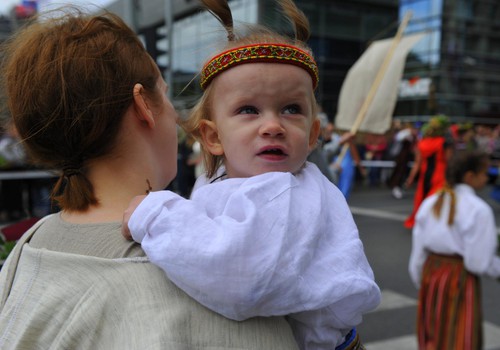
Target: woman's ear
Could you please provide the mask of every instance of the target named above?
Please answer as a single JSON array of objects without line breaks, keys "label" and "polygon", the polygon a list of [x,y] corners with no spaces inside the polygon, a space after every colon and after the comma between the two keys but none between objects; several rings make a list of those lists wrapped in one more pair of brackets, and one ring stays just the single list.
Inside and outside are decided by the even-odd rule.
[{"label": "woman's ear", "polygon": [[142,84],[136,83],[133,88],[133,96],[134,106],[136,113],[137,118],[143,123],[146,123],[149,127],[153,128],[155,126],[154,115],[148,103],[147,99],[144,94],[145,90]]},{"label": "woman's ear", "polygon": [[320,120],[317,118],[315,118],[312,124],[309,137],[309,151],[312,151],[317,145],[318,139],[320,132]]},{"label": "woman's ear", "polygon": [[216,124],[212,121],[204,119],[200,123],[199,129],[205,148],[213,155],[220,156],[224,154],[222,143],[220,141],[218,132]]}]

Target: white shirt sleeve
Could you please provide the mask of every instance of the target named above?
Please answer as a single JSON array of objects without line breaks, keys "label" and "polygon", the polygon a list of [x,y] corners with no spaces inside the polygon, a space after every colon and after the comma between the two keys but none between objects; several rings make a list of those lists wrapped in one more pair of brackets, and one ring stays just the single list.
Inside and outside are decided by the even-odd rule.
[{"label": "white shirt sleeve", "polygon": [[[375,308],[380,303],[380,293],[367,260],[354,222],[344,197],[319,171],[316,166],[309,164],[298,176],[287,173],[269,173],[246,179],[229,179],[198,188],[190,201],[169,192],[150,193],[132,215],[129,225],[134,238],[142,238],[142,245],[151,261],[162,268],[171,280],[192,297],[209,308],[231,319],[241,320],[255,316],[290,315],[294,322],[328,330],[320,336],[336,341],[347,331],[360,323],[363,314]],[[301,341],[308,342],[310,337],[303,336]]]}]

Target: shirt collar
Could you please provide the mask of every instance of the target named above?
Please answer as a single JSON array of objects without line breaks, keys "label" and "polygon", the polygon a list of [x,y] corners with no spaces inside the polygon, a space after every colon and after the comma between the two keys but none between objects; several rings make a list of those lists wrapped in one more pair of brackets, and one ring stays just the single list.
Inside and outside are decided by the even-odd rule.
[{"label": "shirt collar", "polygon": [[474,195],[475,191],[471,186],[470,186],[464,183],[460,183],[455,186],[455,190],[458,192],[473,193]]}]

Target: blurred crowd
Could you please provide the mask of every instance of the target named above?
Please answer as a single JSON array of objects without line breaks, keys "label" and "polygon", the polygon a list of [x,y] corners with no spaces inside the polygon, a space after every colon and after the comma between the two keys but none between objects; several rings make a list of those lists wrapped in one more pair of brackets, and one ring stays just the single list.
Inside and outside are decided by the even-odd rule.
[{"label": "blurred crowd", "polygon": [[[403,198],[406,189],[417,182],[419,173],[415,170],[414,179],[409,180],[418,150],[417,146],[420,140],[424,139],[426,127],[434,120],[441,118],[444,122],[441,136],[447,141],[441,146],[453,149],[478,149],[486,151],[491,156],[491,184],[495,185],[492,194],[493,198],[500,201],[500,178],[497,173],[500,163],[500,125],[494,124],[448,123],[446,117],[436,117],[426,122],[406,122],[394,120],[389,131],[382,135],[366,133],[352,134],[348,131],[336,129],[333,123],[321,109],[318,116],[321,122],[321,135],[316,148],[310,155],[308,160],[315,163],[328,178],[337,185],[347,199],[355,186],[387,186],[395,199]],[[52,179],[41,179],[19,180],[13,179],[0,181],[0,222],[14,221],[30,216],[42,216],[54,210],[50,205],[49,195]],[[168,188],[188,198],[196,178],[203,173],[203,163],[200,150],[201,145],[179,128],[178,175]],[[30,164],[14,129],[9,127],[0,131],[0,171],[32,170],[37,169]]]},{"label": "blurred crowd", "polygon": [[9,174],[14,174],[14,172],[36,170],[37,168],[29,162],[27,155],[16,130],[12,124],[7,124],[5,128],[0,130],[0,169],[8,178],[0,180],[0,223],[13,222],[21,220],[29,217],[43,217],[56,209],[51,206],[50,197],[50,190],[53,184],[54,179],[48,178],[34,178],[26,179],[13,177],[9,179]]},{"label": "blurred crowd", "polygon": [[[412,185],[418,179],[418,173],[415,174],[416,178],[409,183],[407,181],[412,169],[418,149],[417,145],[420,141],[429,136],[442,138],[444,142],[438,147],[447,148],[451,151],[456,150],[472,150],[477,149],[485,151],[490,155],[491,163],[491,180],[494,181],[497,177],[497,168],[500,164],[500,125],[494,124],[452,123],[445,116],[437,116],[426,122],[405,122],[394,119],[391,129],[383,135],[360,133],[347,140],[351,145],[348,150],[355,152],[354,160],[350,165],[355,167],[352,184],[362,184],[370,186],[387,186],[392,192],[393,197],[400,200],[404,195],[405,188]],[[338,140],[341,135],[349,134],[348,132],[336,131],[332,122],[326,122],[322,140],[318,148],[322,149],[331,170],[335,163],[335,158],[330,151],[332,140]],[[432,127],[435,135],[426,135],[426,128],[429,134]],[[346,169],[341,168],[336,171],[341,172]],[[349,192],[343,191],[347,198]]]}]

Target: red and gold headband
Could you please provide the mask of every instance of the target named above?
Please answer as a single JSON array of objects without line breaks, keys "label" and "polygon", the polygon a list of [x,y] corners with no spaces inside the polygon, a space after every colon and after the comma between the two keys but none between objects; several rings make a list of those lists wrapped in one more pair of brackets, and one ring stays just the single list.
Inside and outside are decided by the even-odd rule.
[{"label": "red and gold headband", "polygon": [[222,72],[232,67],[246,63],[264,62],[273,63],[282,63],[295,65],[304,69],[310,74],[313,84],[313,89],[315,89],[318,83],[319,77],[317,64],[311,55],[304,51],[294,46],[282,44],[255,44],[231,49],[213,57],[203,68],[201,74],[201,80],[200,85],[204,90],[216,76]]}]

